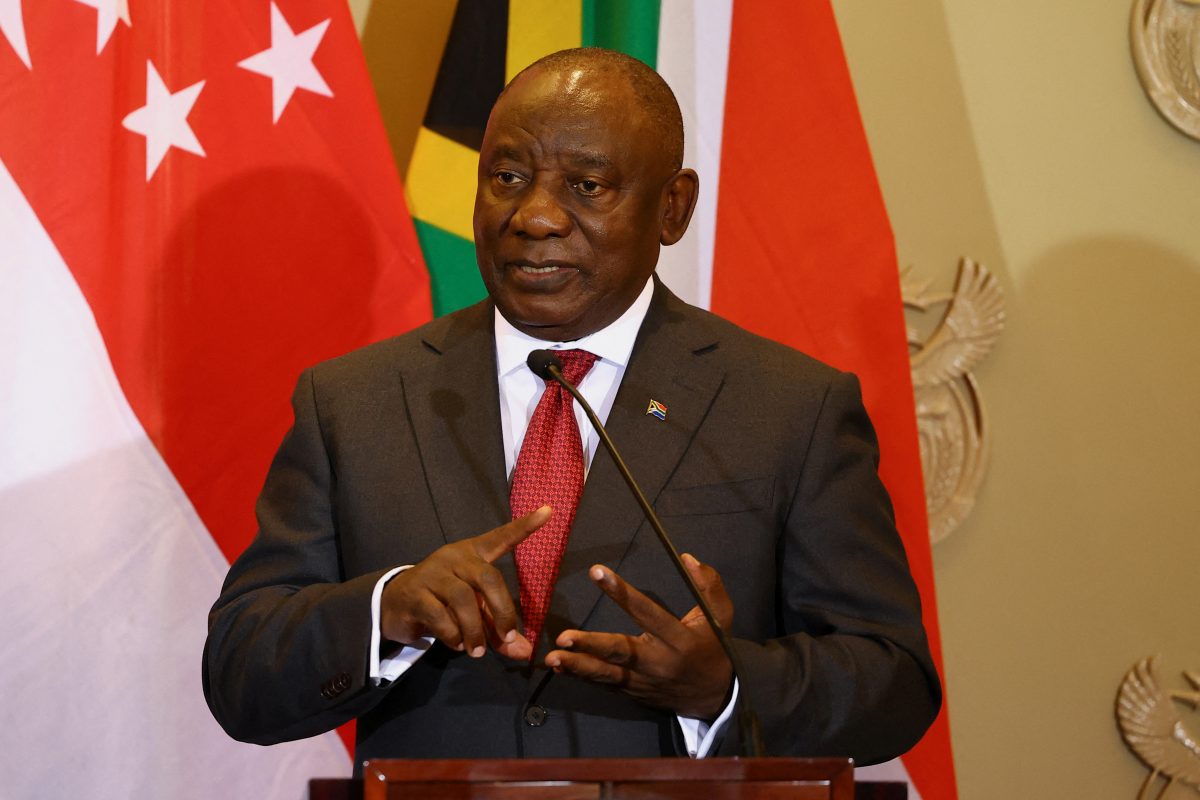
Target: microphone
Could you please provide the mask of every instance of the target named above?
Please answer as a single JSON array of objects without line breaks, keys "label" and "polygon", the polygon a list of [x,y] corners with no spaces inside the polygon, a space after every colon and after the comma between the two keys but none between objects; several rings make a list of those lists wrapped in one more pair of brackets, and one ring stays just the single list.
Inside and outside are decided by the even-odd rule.
[{"label": "microphone", "polygon": [[[600,420],[584,397],[563,376],[561,362],[552,350],[541,349],[530,352],[526,365],[537,375],[545,380],[555,380],[578,402],[612,458],[625,482],[631,491],[674,566],[698,605],[730,661],[734,677],[740,681],[741,674],[740,661],[727,634],[715,616],[683,562],[674,544],[619,453]],[[748,755],[755,758],[764,754],[760,724],[757,716],[749,706],[748,699],[743,691],[739,711],[739,725],[746,733]]]}]

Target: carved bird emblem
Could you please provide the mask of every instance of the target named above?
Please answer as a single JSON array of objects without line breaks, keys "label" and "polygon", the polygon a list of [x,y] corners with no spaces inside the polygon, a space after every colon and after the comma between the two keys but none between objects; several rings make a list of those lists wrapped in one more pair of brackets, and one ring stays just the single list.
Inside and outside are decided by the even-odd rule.
[{"label": "carved bird emblem", "polygon": [[953,294],[930,294],[927,285],[914,282],[908,270],[902,277],[902,292],[905,306],[924,312],[936,304],[947,303],[944,314],[925,341],[910,327],[911,363],[931,541],[936,542],[946,537],[969,513],[982,478],[989,442],[983,404],[971,372],[991,350],[1004,327],[1004,298],[999,283],[984,266],[966,257],[960,263],[957,281]]},{"label": "carved bird emblem", "polygon": [[1130,36],[1133,60],[1146,94],[1162,116],[1187,135],[1200,140],[1200,2],[1196,0],[1135,0],[1131,13]]},{"label": "carved bird emblem", "polygon": [[943,318],[926,341],[913,341],[914,336],[910,330],[910,343],[919,346],[910,359],[914,386],[932,386],[965,376],[990,352],[1003,328],[1005,315],[1003,295],[999,283],[984,266],[967,257],[961,260],[955,290],[951,296],[922,294],[906,299],[906,303],[923,311],[933,303],[946,299],[950,301]]},{"label": "carved bird emblem", "polygon": [[1116,709],[1120,730],[1128,746],[1151,770],[1138,795],[1139,800],[1145,800],[1151,787],[1160,775],[1168,780],[1160,793],[1159,798],[1178,781],[1200,790],[1200,739],[1184,725],[1175,701],[1188,705],[1194,710],[1200,710],[1200,674],[1192,672],[1182,673],[1196,691],[1163,691],[1154,673],[1154,657],[1141,660],[1126,676],[1119,690]]}]

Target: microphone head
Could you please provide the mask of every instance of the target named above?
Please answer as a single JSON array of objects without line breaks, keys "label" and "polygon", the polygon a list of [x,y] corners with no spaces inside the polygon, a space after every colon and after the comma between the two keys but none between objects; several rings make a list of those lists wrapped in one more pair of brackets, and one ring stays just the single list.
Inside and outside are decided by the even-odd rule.
[{"label": "microphone head", "polygon": [[553,377],[550,371],[551,367],[557,368],[561,374],[562,365],[559,359],[553,351],[545,349],[538,349],[530,352],[527,358],[527,366],[538,376],[546,380],[552,380]]}]

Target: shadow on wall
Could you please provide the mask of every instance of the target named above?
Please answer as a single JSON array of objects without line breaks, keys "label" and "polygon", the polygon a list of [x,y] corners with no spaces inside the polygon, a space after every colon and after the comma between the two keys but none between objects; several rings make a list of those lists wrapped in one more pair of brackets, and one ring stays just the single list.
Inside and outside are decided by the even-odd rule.
[{"label": "shadow on wall", "polygon": [[[1195,571],[1200,559],[1200,423],[1200,260],[1135,236],[1100,235],[1064,241],[1013,273],[1009,323],[999,347],[1004,358],[985,368],[986,395],[995,433],[990,470],[975,514],[960,531],[936,547],[958,761],[965,794],[999,798],[1011,775],[1012,756],[1021,758],[1023,771],[1043,781],[1041,797],[1110,797],[1134,797],[1145,770],[1121,743],[1112,704],[1123,674],[1137,660],[1155,652],[1191,667],[1195,646]],[[1062,765],[1092,758],[1097,767],[1083,776]]]},{"label": "shadow on wall", "polygon": [[1074,583],[1080,599],[1136,593],[1147,603],[1177,604],[1200,555],[1200,536],[1195,535],[1200,512],[1200,437],[1200,368],[1200,260],[1136,237],[1100,236],[1069,242],[1048,251],[1030,266],[1018,291],[1020,340],[1014,343],[1023,360],[1021,386],[1006,388],[1005,418],[996,426],[1000,436],[1013,435],[1020,443],[1008,456],[1025,462],[1025,477],[1017,477],[1018,464],[1010,461],[1007,487],[1022,494],[1011,498],[1031,551],[1064,564],[1060,592]]},{"label": "shadow on wall", "polygon": [[[1121,794],[1132,799],[1145,768],[1121,744],[1111,707],[1122,675],[1138,658],[1158,652],[1186,667],[1195,653],[1195,565],[1200,562],[1200,370],[1200,257],[1135,236],[1100,235],[1062,242],[1029,264],[1019,287],[1023,403],[1019,409],[1009,396],[1007,426],[1021,426],[1019,451],[1008,454],[1024,463],[1026,474],[1007,483],[1018,522],[1009,531],[1027,565],[1010,564],[1026,589],[1017,613],[1031,630],[1013,633],[1019,650],[1038,655],[1036,668],[1015,683],[1026,688],[1025,714],[1036,708],[1072,709],[1040,729],[1038,745],[1055,757],[1028,766],[1032,774],[1054,774],[1064,756],[1059,743],[1074,735],[1076,749],[1098,757],[1097,781],[1121,776]],[[1095,782],[1073,796],[1094,796]]]}]

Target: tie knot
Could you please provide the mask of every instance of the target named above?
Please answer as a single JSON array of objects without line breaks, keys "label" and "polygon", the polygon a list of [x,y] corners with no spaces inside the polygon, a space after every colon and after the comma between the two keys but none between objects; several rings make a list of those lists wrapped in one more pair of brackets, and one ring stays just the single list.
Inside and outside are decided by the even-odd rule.
[{"label": "tie knot", "polygon": [[573,385],[577,385],[588,373],[598,358],[596,354],[581,349],[555,351],[563,366],[562,372],[565,379]]}]

